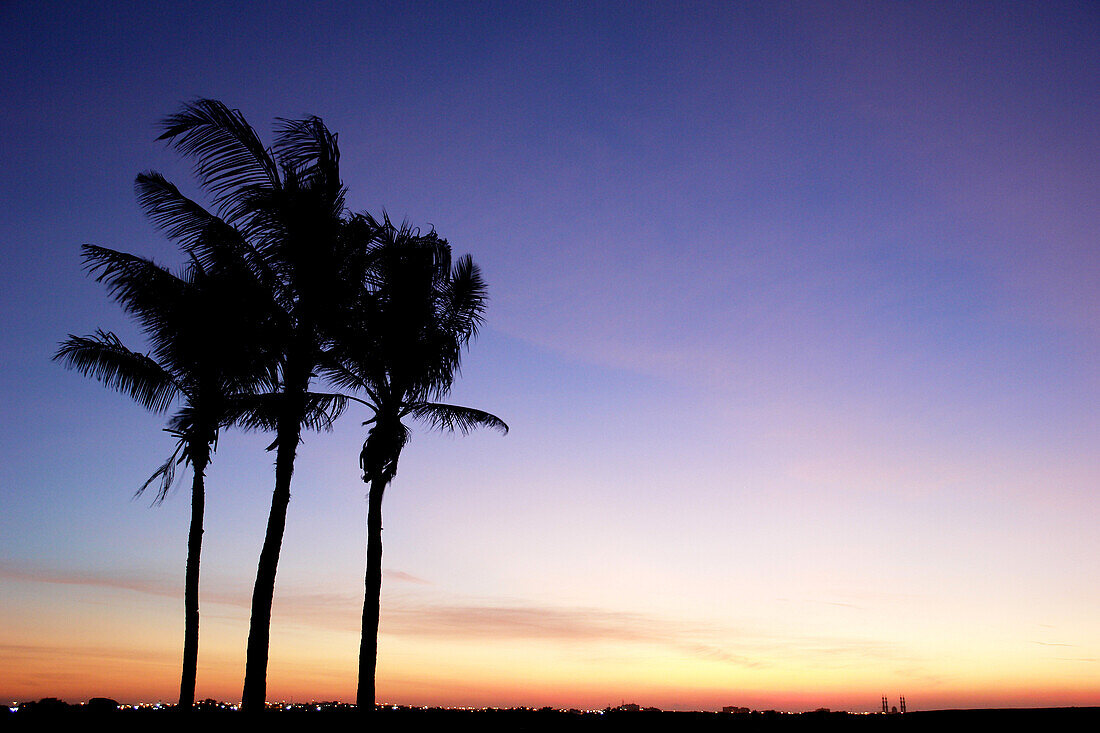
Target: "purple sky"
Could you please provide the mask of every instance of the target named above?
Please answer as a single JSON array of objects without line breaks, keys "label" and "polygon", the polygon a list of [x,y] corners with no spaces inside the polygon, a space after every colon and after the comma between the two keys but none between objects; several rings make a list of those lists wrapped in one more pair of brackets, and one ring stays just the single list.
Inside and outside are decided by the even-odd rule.
[{"label": "purple sky", "polygon": [[[64,335],[109,327],[140,347],[133,328],[80,268],[78,245],[89,242],[179,263],[175,249],[142,218],[131,189],[135,173],[152,168],[192,191],[190,169],[155,140],[154,122],[193,97],[214,97],[240,109],[267,140],[273,118],[318,114],[339,134],[350,206],[431,225],[483,267],[492,291],[487,328],[468,356],[454,399],[504,416],[514,432],[459,439],[417,433],[388,500],[380,693],[398,701],[581,704],[583,680],[595,703],[647,693],[644,704],[722,706],[731,687],[764,706],[876,707],[884,683],[923,704],[1100,704],[1100,543],[1097,539],[1100,425],[1100,11],[1095,3],[444,4],[13,4],[0,5],[2,94],[0,407],[0,671],[24,668],[64,641],[87,659],[120,643],[94,609],[105,603],[137,633],[127,657],[164,653],[164,698],[170,698],[183,618],[172,596],[182,584],[187,491],[155,510],[128,497],[172,448],[158,418],[48,361]],[[300,453],[279,585],[288,625],[274,630],[272,691],[351,697],[365,512],[356,466],[362,416],[348,415],[333,435],[311,436]],[[198,694],[232,698],[242,669],[248,598],[273,481],[263,436],[225,435],[211,469],[204,571],[204,644]],[[0,686],[0,698],[83,692],[44,670],[37,687]],[[280,677],[302,648],[327,670]],[[332,599],[331,618],[303,601]]]}]

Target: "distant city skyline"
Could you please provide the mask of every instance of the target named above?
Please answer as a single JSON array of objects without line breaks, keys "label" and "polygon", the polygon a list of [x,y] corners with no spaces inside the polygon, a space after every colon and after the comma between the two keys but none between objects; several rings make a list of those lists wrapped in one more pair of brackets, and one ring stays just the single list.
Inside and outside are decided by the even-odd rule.
[{"label": "distant city skyline", "polygon": [[[144,219],[133,197],[134,175],[153,168],[195,194],[191,168],[156,138],[155,122],[197,96],[240,109],[267,142],[274,118],[318,114],[339,137],[349,207],[432,227],[482,267],[490,292],[485,326],[465,357],[451,400],[499,414],[512,430],[453,439],[416,428],[387,495],[378,699],[408,705],[599,708],[619,699],[667,709],[878,710],[881,695],[905,696],[909,709],[1100,705],[1100,247],[1100,6],[1086,2],[595,4],[528,3],[224,4],[115,3],[61,6],[14,2],[0,5],[4,158],[0,181],[0,352],[0,702],[41,698],[173,701],[179,688],[188,479],[157,509],[131,495],[172,449],[161,418],[49,361],[63,338],[107,327],[143,350],[137,330],[81,268],[79,245],[89,242],[182,266],[180,253]],[[357,463],[367,415],[353,406],[330,434],[308,434],[298,455],[275,596],[268,699],[354,701],[367,509]],[[269,436],[226,432],[208,473],[197,698],[240,700],[249,602],[274,479]]]}]

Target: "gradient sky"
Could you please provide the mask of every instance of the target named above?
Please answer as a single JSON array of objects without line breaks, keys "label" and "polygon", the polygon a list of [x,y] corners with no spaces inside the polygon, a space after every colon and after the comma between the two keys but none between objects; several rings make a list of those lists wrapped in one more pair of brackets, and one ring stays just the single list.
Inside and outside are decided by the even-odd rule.
[{"label": "gradient sky", "polygon": [[[178,692],[188,483],[158,509],[130,495],[172,449],[161,419],[48,360],[65,334],[112,328],[138,348],[136,331],[80,267],[78,246],[88,242],[180,263],[176,250],[144,220],[133,198],[133,176],[152,167],[192,191],[191,169],[155,139],[154,122],[195,96],[237,106],[268,140],[273,118],[318,114],[339,134],[350,206],[431,225],[482,266],[492,291],[487,327],[468,355],[453,400],[504,416],[513,432],[458,438],[417,431],[387,498],[378,697],[407,704],[604,706],[624,700],[668,708],[876,709],[881,695],[906,695],[911,710],[969,705],[1100,705],[1100,247],[1100,10],[1095,3],[346,4],[10,3],[0,4],[0,201],[0,354],[0,701],[43,697],[173,700]],[[309,436],[299,453],[275,599],[269,698],[353,700],[365,540],[365,489],[356,470],[364,416],[351,411],[332,434]],[[227,433],[208,473],[198,697],[240,699],[248,607],[274,477],[266,437]]]}]

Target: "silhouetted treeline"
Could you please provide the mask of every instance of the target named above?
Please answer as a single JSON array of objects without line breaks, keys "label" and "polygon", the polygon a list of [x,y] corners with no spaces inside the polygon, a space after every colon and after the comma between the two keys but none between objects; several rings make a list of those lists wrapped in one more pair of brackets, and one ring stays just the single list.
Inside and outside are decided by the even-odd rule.
[{"label": "silhouetted treeline", "polygon": [[[740,714],[705,712],[571,712],[549,709],[453,710],[437,708],[378,707],[371,730],[384,731],[432,730],[523,731],[584,731],[614,733],[632,731],[674,731],[853,730],[857,731],[1006,730],[1022,727],[1027,730],[1095,730],[1100,720],[1100,708],[995,709],[927,711],[892,715],[818,711],[792,714],[764,711]],[[39,725],[51,718],[73,723],[110,715],[111,730],[137,730],[139,726],[170,724],[183,716],[170,707],[110,711],[107,706],[68,706],[55,700],[27,704],[19,712],[0,716],[0,721],[9,726]],[[268,710],[265,722],[266,730],[302,730],[306,726],[323,725],[325,731],[361,731],[363,722],[353,706],[330,703],[311,703],[291,706],[289,710]],[[196,703],[194,711],[206,731],[235,730],[242,724],[241,713],[209,701]],[[192,726],[194,717],[185,719]]]}]

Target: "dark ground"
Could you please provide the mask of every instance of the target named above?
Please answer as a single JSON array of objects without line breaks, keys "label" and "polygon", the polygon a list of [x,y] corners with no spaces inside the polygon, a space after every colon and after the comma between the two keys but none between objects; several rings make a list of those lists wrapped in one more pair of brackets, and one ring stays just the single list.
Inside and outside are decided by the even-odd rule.
[{"label": "dark ground", "polygon": [[258,716],[246,716],[238,712],[209,710],[180,715],[170,709],[105,711],[47,706],[0,714],[0,730],[80,730],[135,731],[187,729],[201,733],[263,729],[270,731],[399,731],[406,733],[419,730],[440,731],[581,731],[585,733],[622,733],[638,731],[791,731],[822,730],[883,732],[906,731],[996,730],[1023,725],[1028,730],[1100,731],[1100,708],[961,710],[912,712],[902,715],[861,715],[819,712],[798,714],[764,713],[736,714],[668,712],[613,712],[601,715],[528,710],[464,711],[403,709],[378,711],[373,720],[364,720],[353,711],[339,710],[268,712]]}]

